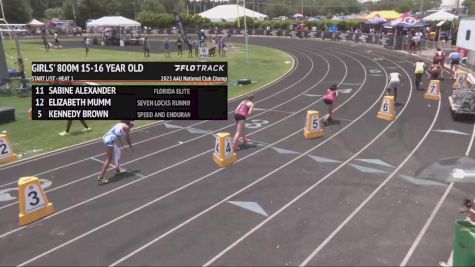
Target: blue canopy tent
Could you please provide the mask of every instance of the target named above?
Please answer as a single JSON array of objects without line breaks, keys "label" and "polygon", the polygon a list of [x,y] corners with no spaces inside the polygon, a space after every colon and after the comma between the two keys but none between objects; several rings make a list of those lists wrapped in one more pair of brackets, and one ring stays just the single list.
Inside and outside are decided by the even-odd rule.
[{"label": "blue canopy tent", "polygon": [[[394,40],[396,40],[398,29],[409,28],[420,28],[428,26],[429,24],[412,16],[408,13],[405,13],[398,18],[398,19],[384,23],[383,26],[386,28],[394,28],[395,30],[394,36]],[[393,49],[395,49],[396,45],[396,41],[393,41]]]},{"label": "blue canopy tent", "polygon": [[338,32],[339,31],[336,25],[334,25],[327,28],[327,30],[331,32]]},{"label": "blue canopy tent", "polygon": [[378,15],[374,16],[373,18],[369,19],[368,20],[363,22],[363,24],[368,25],[380,25],[386,22],[387,22],[387,20],[383,18]]},{"label": "blue canopy tent", "polygon": [[428,26],[429,24],[412,16],[405,12],[402,16],[395,20],[384,23],[383,26],[386,28],[418,28]]}]

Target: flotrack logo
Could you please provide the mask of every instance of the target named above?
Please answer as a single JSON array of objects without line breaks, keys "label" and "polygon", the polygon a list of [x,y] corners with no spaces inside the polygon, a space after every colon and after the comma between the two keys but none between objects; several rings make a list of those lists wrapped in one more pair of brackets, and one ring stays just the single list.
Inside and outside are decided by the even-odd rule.
[{"label": "flotrack logo", "polygon": [[187,71],[185,72],[202,71],[212,71],[216,72],[221,71],[219,72],[224,72],[224,70],[225,64],[207,64],[209,65],[203,64],[185,64],[181,65],[174,65],[175,69],[176,72],[180,72]]}]

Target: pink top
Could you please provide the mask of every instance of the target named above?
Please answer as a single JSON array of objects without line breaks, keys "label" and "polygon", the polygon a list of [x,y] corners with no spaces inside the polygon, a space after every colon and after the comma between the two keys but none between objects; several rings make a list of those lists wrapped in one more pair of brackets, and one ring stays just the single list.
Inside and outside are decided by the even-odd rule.
[{"label": "pink top", "polygon": [[326,93],[323,98],[323,99],[332,101],[336,101],[335,100],[337,94],[336,91],[337,90],[333,91],[329,89],[328,89]]},{"label": "pink top", "polygon": [[250,109],[250,108],[247,104],[247,102],[244,102],[246,103],[242,103],[240,106],[239,105],[235,111],[235,115],[236,114],[244,116],[247,116]]}]

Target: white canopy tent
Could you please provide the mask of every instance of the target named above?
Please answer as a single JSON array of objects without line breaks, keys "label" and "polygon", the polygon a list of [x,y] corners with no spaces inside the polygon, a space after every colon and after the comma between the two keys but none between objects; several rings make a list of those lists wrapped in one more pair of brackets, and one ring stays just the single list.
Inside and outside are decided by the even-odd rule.
[{"label": "white canopy tent", "polygon": [[225,5],[220,5],[206,11],[199,13],[199,16],[209,19],[214,22],[225,21],[232,22],[237,21],[238,17],[242,17],[244,16],[253,18],[259,20],[263,20],[269,16],[234,4],[227,4]]},{"label": "white canopy tent", "polygon": [[458,18],[459,17],[443,10],[441,10],[437,12],[427,16],[422,19],[424,21],[452,21]]},{"label": "white canopy tent", "polygon": [[28,23],[27,24],[28,26],[39,27],[44,26],[45,24],[35,19],[33,19]]},{"label": "white canopy tent", "polygon": [[121,16],[106,16],[101,18],[87,23],[87,28],[92,27],[139,27],[142,25],[138,22]]},{"label": "white canopy tent", "polygon": [[122,44],[122,28],[133,28],[138,29],[142,25],[138,22],[121,16],[106,16],[99,19],[91,21],[86,24],[87,31],[89,32],[91,28],[96,28],[103,29],[101,30],[103,39],[104,37],[104,29],[108,27],[118,27],[120,28],[119,33],[119,38],[121,41],[121,46]]}]

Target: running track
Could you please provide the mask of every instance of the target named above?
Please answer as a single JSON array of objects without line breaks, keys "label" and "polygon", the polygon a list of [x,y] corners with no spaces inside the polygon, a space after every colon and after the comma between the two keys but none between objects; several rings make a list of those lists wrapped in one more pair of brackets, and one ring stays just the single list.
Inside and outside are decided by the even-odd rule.
[{"label": "running track", "polygon": [[[450,255],[454,220],[463,217],[458,213],[463,197],[473,197],[474,184],[430,185],[417,185],[402,179],[400,175],[412,176],[424,166],[441,159],[466,155],[473,157],[474,123],[452,122],[448,108],[447,94],[451,91],[449,81],[442,82],[442,100],[438,102],[423,100],[423,92],[412,89],[413,57],[377,48],[322,41],[256,38],[250,42],[276,48],[288,52],[294,59],[294,69],[281,79],[255,93],[258,109],[249,120],[258,119],[248,131],[258,145],[246,147],[238,153],[238,163],[220,170],[212,160],[213,133],[220,131],[235,132],[232,116],[228,121],[168,121],[135,131],[132,135],[136,153],[124,153],[122,161],[129,174],[101,186],[97,186],[96,177],[104,159],[103,148],[97,141],[0,168],[0,190],[14,188],[19,177],[34,175],[53,182],[46,190],[49,200],[55,204],[56,214],[24,227],[18,227],[18,205],[16,199],[0,202],[0,265],[268,265],[420,265],[433,266],[448,259]],[[334,82],[351,93],[341,94],[335,115],[336,121],[325,129],[324,138],[305,141],[302,130],[307,110],[315,109],[325,114],[326,108],[319,95]],[[402,73],[402,86],[397,99],[405,104],[396,107],[397,118],[392,122],[376,119],[389,72]],[[246,201],[258,203],[265,212],[260,214],[234,205],[227,201]],[[379,159],[390,165],[384,166],[365,162],[360,159]],[[457,135],[433,131],[442,129],[454,130],[467,134]],[[361,172],[356,166],[376,169],[380,172]],[[230,112],[240,99],[229,102]]]}]

